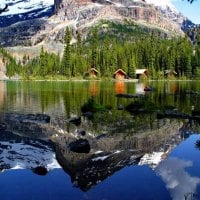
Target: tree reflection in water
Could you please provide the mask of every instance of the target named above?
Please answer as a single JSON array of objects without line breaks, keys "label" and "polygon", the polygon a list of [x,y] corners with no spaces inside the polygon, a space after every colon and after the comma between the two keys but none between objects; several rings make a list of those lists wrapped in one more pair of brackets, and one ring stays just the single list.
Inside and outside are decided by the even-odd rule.
[{"label": "tree reflection in water", "polygon": [[[10,82],[2,84],[6,84],[7,92],[3,91],[3,95],[6,101],[0,101],[5,111],[10,112],[16,111],[19,113],[46,113],[50,115],[52,120],[50,124],[54,135],[50,137],[55,145],[56,153],[56,157],[63,169],[70,175],[72,182],[82,190],[87,191],[92,187],[126,166],[136,164],[143,165],[147,165],[155,169],[161,160],[165,159],[173,149],[185,139],[188,133],[186,128],[180,135],[179,130],[188,119],[158,119],[157,114],[158,110],[163,111],[166,107],[178,110],[191,116],[191,106],[194,105],[195,109],[199,110],[200,106],[195,95],[185,91],[189,89],[200,91],[199,84],[170,82],[156,83],[151,82],[151,86],[156,90],[150,93],[143,92],[143,84],[139,83],[129,83],[121,82],[118,87],[114,82],[86,82],[82,83],[66,82],[57,83],[40,82],[34,83],[28,82],[24,83],[20,82]],[[78,154],[70,151],[67,147],[70,142],[77,140],[77,132],[80,129],[86,132],[82,137],[87,139],[91,146],[91,151],[87,154]],[[144,95],[144,99],[124,98],[117,98],[115,94],[124,92],[128,94],[140,94]],[[128,105],[131,105],[132,111],[134,111],[136,104],[141,106],[136,112],[127,112],[125,109],[118,110],[119,105],[126,109]],[[68,121],[73,116],[81,118],[81,123],[76,126]],[[196,143],[196,147],[200,149],[200,139]],[[22,133],[27,136],[27,129]],[[105,137],[97,137],[102,134]],[[93,116],[90,118],[84,116]],[[199,125],[197,129],[199,132]]]}]

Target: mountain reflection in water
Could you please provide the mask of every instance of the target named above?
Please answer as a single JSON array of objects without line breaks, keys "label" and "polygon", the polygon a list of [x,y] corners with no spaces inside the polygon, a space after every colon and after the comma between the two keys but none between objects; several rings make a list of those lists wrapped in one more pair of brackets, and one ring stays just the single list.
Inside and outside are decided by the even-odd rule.
[{"label": "mountain reflection in water", "polygon": [[[144,84],[126,83],[121,84],[109,83],[107,88],[99,82],[91,83],[86,82],[82,85],[71,83],[44,83],[42,88],[38,82],[35,86],[30,84],[14,83],[5,85],[6,91],[3,95],[7,101],[2,102],[3,108],[0,118],[7,126],[7,130],[0,130],[0,167],[1,171],[0,178],[0,193],[4,199],[12,199],[8,191],[7,186],[3,184],[3,180],[11,185],[10,179],[14,179],[13,183],[20,184],[21,188],[26,187],[30,194],[28,198],[39,199],[122,199],[121,192],[124,199],[198,199],[200,192],[200,174],[198,169],[200,166],[198,145],[200,128],[198,118],[184,118],[174,119],[174,110],[177,117],[177,109],[187,114],[187,116],[192,116],[192,105],[198,112],[199,106],[197,100],[199,96],[195,94],[186,94],[185,90],[193,86],[172,85],[154,86],[155,90],[149,93],[143,92]],[[76,153],[69,149],[69,144],[82,138],[89,142],[90,148],[90,153]],[[44,113],[48,113],[51,118],[50,122],[34,121],[34,114],[26,113]],[[161,112],[163,108],[169,109],[173,118],[157,118],[157,112]],[[126,92],[132,94],[142,94],[143,96],[134,96],[134,98],[119,98],[115,96],[115,89],[117,93]],[[25,173],[24,179],[31,182],[36,187],[31,189],[19,180],[20,174],[19,169],[21,169],[21,174]],[[28,170],[43,176],[39,179],[43,184],[39,186],[34,182],[35,178],[26,171]],[[12,197],[25,199],[24,194],[28,192],[21,190]],[[91,102],[90,92],[92,95],[93,108],[85,106]],[[36,191],[37,187],[42,187],[46,193]],[[81,123],[70,123],[77,118]],[[128,104],[132,106],[131,111],[126,110]],[[134,105],[140,105],[140,109],[135,109]],[[50,178],[55,184],[50,184]],[[177,104],[182,97],[183,101]]]},{"label": "mountain reflection in water", "polygon": [[[164,139],[155,138],[151,134],[151,138],[149,138],[149,134],[143,135],[142,139],[149,144],[147,148],[140,140],[130,136],[128,140],[118,137],[103,137],[97,140],[95,144],[90,144],[93,148],[89,154],[81,154],[72,152],[66,147],[67,141],[69,138],[65,136],[58,139],[54,139],[53,144],[41,140],[19,136],[7,131],[1,131],[0,142],[1,146],[1,169],[2,171],[10,169],[30,169],[33,171],[39,166],[43,166],[49,171],[62,167],[66,173],[70,175],[71,179],[72,185],[78,187],[83,191],[88,191],[95,185],[99,184],[106,179],[127,166],[147,165],[154,170],[157,175],[161,177],[166,184],[166,187],[170,192],[172,199],[183,199],[184,195],[190,193],[196,194],[197,185],[198,186],[200,182],[200,178],[191,176],[185,169],[192,166],[192,161],[182,160],[176,157],[166,158],[171,151],[183,140],[183,133],[179,133],[178,129],[174,130],[173,134],[163,134]],[[151,139],[151,143],[148,143],[149,139]],[[105,147],[109,144],[109,148]],[[55,160],[55,154],[57,160]]]},{"label": "mountain reflection in water", "polygon": [[0,170],[2,171],[12,169],[30,169],[37,173],[37,169],[44,168],[45,168],[49,170],[56,168],[60,168],[60,167],[55,158],[55,154],[53,150],[53,147],[51,143],[40,140],[28,138],[16,135],[8,131],[0,131]]}]

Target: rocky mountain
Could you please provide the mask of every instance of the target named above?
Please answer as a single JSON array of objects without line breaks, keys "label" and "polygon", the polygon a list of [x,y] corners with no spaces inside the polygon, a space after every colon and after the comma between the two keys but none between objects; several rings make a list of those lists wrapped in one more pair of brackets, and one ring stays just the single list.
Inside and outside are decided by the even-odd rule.
[{"label": "rocky mountain", "polygon": [[[13,17],[18,18],[25,15],[30,17],[25,20],[0,29],[0,44],[3,46],[17,46],[21,45],[29,46],[48,45],[48,49],[52,47],[57,48],[56,51],[59,52],[62,46],[65,27],[69,26],[73,28],[75,32],[78,28],[86,37],[88,28],[103,20],[108,21],[112,21],[116,23],[124,23],[124,21],[131,21],[144,27],[159,29],[170,36],[183,34],[182,30],[193,25],[193,23],[176,10],[170,2],[170,1],[139,0],[54,0],[54,5],[47,3],[47,0],[39,1],[35,4],[30,3],[34,1],[14,1],[17,2],[7,1],[10,7],[9,10],[10,15],[6,15],[6,11],[2,17],[6,16],[12,21]],[[48,18],[44,18],[45,15],[43,11],[49,11],[50,14],[53,8],[54,14]],[[17,7],[16,11],[11,12],[11,6]],[[24,2],[25,7],[20,7],[22,2]],[[1,22],[5,26],[7,23]],[[20,10],[22,13],[17,14]],[[41,15],[37,14],[41,12]]]}]

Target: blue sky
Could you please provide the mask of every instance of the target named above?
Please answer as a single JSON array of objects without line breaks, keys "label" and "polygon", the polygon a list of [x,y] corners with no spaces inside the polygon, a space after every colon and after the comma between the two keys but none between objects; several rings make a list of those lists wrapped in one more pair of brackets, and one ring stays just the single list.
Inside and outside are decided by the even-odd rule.
[{"label": "blue sky", "polygon": [[185,0],[172,0],[173,5],[182,13],[187,17],[193,22],[199,24],[200,24],[200,0],[193,0],[195,1],[191,4],[187,2],[189,1]]}]

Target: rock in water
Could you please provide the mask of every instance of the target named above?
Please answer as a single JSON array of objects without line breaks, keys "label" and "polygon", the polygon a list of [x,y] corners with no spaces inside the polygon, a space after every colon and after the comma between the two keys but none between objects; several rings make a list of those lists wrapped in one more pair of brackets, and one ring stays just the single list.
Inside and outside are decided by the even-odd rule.
[{"label": "rock in water", "polygon": [[41,166],[39,166],[33,169],[33,171],[34,173],[39,175],[44,176],[48,173],[48,171],[45,167]]},{"label": "rock in water", "polygon": [[6,123],[2,122],[4,123],[0,123],[0,130],[6,130],[7,126]]},{"label": "rock in water", "polygon": [[89,140],[84,139],[81,139],[74,141],[68,144],[68,149],[73,152],[80,153],[89,153],[90,151],[90,145],[88,141]]},{"label": "rock in water", "polygon": [[81,117],[75,117],[70,119],[69,118],[69,122],[77,126],[79,126],[81,123]]},{"label": "rock in water", "polygon": [[86,131],[83,129],[79,129],[77,132],[79,136],[85,136],[86,135]]}]

